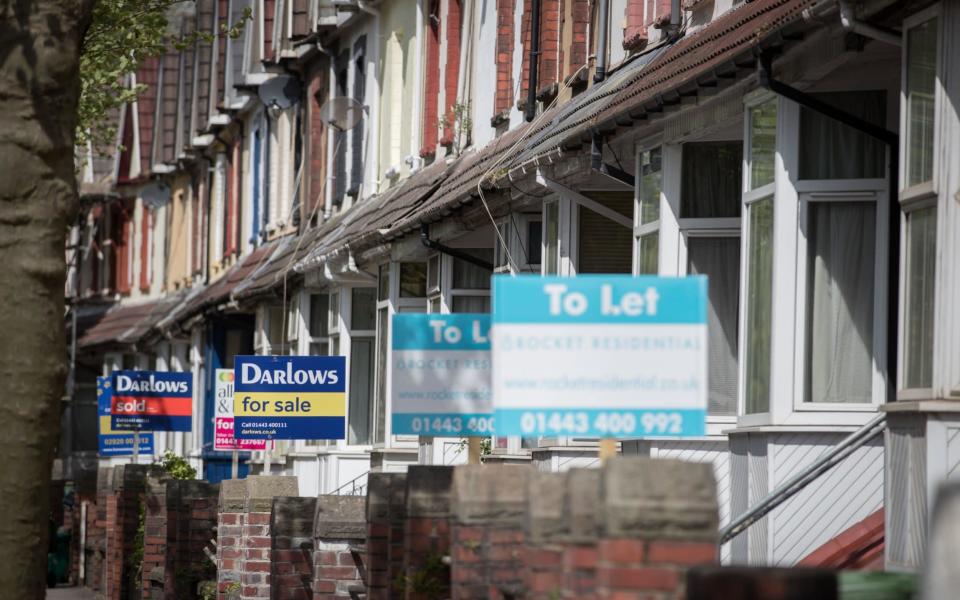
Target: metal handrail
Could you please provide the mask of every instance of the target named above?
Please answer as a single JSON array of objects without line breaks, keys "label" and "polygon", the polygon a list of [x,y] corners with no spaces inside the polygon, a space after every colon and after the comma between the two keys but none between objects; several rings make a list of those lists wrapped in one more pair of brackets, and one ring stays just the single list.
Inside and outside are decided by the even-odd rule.
[{"label": "metal handrail", "polygon": [[[367,471],[347,482],[329,494],[332,495],[351,495],[353,496],[365,494],[366,484],[360,485],[356,484],[360,479],[368,477],[370,471]],[[349,492],[344,492],[347,488],[349,488]]]},{"label": "metal handrail", "polygon": [[731,540],[774,509],[806,487],[806,486],[886,429],[886,414],[880,414],[850,435],[834,447],[827,451],[802,471],[779,486],[757,504],[733,520],[727,526],[720,530],[719,543],[721,545]]}]

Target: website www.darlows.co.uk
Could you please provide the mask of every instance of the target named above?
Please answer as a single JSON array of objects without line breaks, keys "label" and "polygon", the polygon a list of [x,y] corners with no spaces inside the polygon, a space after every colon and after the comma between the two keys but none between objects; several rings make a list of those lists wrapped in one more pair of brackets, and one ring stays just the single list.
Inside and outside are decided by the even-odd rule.
[{"label": "website www.darlows.co.uk", "polygon": [[286,422],[278,421],[256,421],[247,423],[239,430],[242,436],[270,436],[277,435],[279,431],[289,426]]}]

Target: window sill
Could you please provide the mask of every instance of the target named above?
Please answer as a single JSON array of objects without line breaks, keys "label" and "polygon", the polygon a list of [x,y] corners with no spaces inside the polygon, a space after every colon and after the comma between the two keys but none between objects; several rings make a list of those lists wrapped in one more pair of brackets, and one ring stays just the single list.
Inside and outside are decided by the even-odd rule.
[{"label": "window sill", "polygon": [[880,410],[889,413],[897,413],[914,412],[919,413],[928,412],[951,413],[960,413],[960,401],[956,400],[942,399],[932,399],[904,401],[886,404]]}]

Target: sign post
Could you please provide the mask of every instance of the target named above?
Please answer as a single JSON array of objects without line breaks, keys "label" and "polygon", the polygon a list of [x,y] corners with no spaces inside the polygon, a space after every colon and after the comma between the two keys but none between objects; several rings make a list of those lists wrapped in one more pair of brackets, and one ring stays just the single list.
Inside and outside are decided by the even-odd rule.
[{"label": "sign post", "polygon": [[550,277],[493,277],[493,381],[497,435],[595,437],[610,440],[599,445],[603,459],[616,453],[616,439],[664,436],[700,436],[705,434],[707,395],[707,372],[706,277],[700,276],[677,278],[588,275],[572,278]]},{"label": "sign post", "polygon": [[[346,358],[341,356],[325,357],[315,356],[235,356],[233,408],[234,412],[234,436],[242,445],[245,440],[307,439],[345,439],[345,410]],[[269,470],[270,458],[269,449],[264,449],[264,474]]]},{"label": "sign post", "polygon": [[112,378],[108,376],[97,377],[98,425],[98,453],[101,457],[116,456],[133,456],[136,463],[140,453],[152,455],[154,450],[153,443],[153,433],[147,432],[142,434],[135,429],[132,436],[129,431],[119,431],[112,428],[111,421],[111,410],[113,394],[113,387]]},{"label": "sign post", "polygon": [[427,439],[446,436],[468,438],[468,461],[477,465],[480,461],[480,438],[493,436],[493,410],[491,394],[490,319],[489,314],[394,314],[392,324],[392,431],[396,434],[417,435]]}]

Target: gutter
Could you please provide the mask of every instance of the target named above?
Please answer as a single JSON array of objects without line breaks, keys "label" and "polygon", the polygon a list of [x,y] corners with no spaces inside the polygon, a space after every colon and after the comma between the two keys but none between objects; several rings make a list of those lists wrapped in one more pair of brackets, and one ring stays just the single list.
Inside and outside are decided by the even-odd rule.
[{"label": "gutter", "polygon": [[866,23],[857,19],[854,6],[848,1],[842,0],[839,2],[840,10],[840,18],[842,26],[846,30],[880,42],[899,47],[903,41],[900,33],[893,30],[883,28]]},{"label": "gutter", "polygon": [[[491,272],[494,270],[493,264],[469,254],[443,244],[435,240],[430,239],[429,234],[429,226],[424,222],[420,227],[420,238],[423,245],[442,254],[448,255],[459,259]],[[533,1],[538,3],[538,0]]]}]

